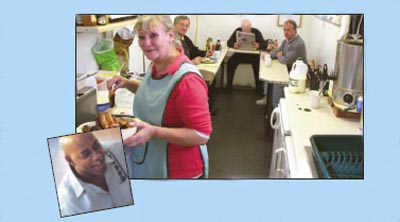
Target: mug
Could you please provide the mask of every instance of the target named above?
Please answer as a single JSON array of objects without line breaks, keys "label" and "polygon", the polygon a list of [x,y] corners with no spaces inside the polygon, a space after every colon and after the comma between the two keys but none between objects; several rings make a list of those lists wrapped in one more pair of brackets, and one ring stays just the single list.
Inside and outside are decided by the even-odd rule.
[{"label": "mug", "polygon": [[321,99],[321,95],[319,95],[319,91],[315,90],[311,90],[310,92],[309,90],[310,103],[310,107],[314,109],[319,108]]}]

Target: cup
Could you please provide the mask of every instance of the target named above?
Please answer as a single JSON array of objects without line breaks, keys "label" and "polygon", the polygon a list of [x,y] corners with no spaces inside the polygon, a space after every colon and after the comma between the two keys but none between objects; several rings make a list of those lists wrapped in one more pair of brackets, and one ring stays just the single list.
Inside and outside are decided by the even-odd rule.
[{"label": "cup", "polygon": [[96,81],[98,90],[107,90],[107,84],[106,86],[107,81],[105,77],[99,77],[97,76],[95,77]]},{"label": "cup", "polygon": [[321,95],[319,95],[319,92],[315,90],[311,90],[310,92],[309,90],[310,103],[310,107],[314,109],[319,108],[321,99]]},{"label": "cup", "polygon": [[264,56],[263,61],[264,59],[264,64],[267,68],[268,67],[271,65],[272,58],[271,60],[271,55],[269,53],[265,53]]}]

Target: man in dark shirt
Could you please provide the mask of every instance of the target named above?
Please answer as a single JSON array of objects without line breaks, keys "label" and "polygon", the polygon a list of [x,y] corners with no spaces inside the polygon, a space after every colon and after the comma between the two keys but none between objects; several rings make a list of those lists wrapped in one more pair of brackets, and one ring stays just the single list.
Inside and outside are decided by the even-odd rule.
[{"label": "man in dark shirt", "polygon": [[[263,92],[263,88],[262,83],[259,79],[259,69],[260,55],[256,54],[234,53],[229,60],[227,66],[227,76],[228,74],[227,81],[227,92],[231,92],[233,84],[234,74],[237,67],[240,63],[249,63],[252,65],[256,86],[256,92],[262,94]],[[265,41],[261,33],[258,29],[252,27],[251,22],[246,19],[242,21],[241,27],[237,28],[232,34],[227,43],[228,47],[237,49],[241,47],[241,43],[237,41],[236,34],[237,31],[245,32],[250,33],[255,33],[255,40],[251,45],[257,50],[262,50],[265,46]]]},{"label": "man in dark shirt", "polygon": [[186,55],[192,62],[195,65],[200,63],[203,57],[212,55],[211,51],[206,52],[208,51],[201,50],[193,44],[193,43],[190,39],[186,34],[190,26],[190,20],[188,16],[181,15],[174,18],[174,27],[175,31],[180,37],[181,43],[183,48]]}]

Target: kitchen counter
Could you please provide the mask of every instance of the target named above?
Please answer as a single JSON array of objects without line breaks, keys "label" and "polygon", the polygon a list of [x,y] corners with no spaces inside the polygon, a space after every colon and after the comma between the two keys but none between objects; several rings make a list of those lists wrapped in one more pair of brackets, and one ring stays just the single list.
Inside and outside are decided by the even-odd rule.
[{"label": "kitchen counter", "polygon": [[[313,169],[313,163],[311,154],[312,152],[310,137],[315,134],[353,134],[357,134],[360,120],[356,119],[343,118],[339,118],[334,115],[332,108],[328,103],[328,97],[322,97],[320,107],[316,109],[311,109],[309,97],[307,92],[300,94],[293,94],[289,92],[287,86],[284,91],[287,102],[287,113],[291,130],[292,143],[293,149],[293,155],[288,156],[288,161],[295,165],[295,169],[291,169],[291,178],[312,178],[317,176]],[[311,110],[308,113],[305,109]]]}]

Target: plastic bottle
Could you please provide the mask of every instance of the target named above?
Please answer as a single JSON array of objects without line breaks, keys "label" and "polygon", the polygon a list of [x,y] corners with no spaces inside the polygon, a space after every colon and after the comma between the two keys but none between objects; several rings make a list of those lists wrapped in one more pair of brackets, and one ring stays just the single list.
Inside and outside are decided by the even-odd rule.
[{"label": "plastic bottle", "polygon": [[357,101],[356,107],[356,111],[359,113],[361,113],[363,105],[363,98],[362,96],[358,96]]},{"label": "plastic bottle", "polygon": [[295,63],[293,63],[289,78],[289,91],[292,93],[305,93],[307,75],[308,69],[307,65],[303,62],[301,58],[298,58]]}]

